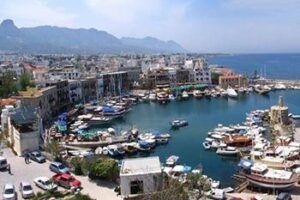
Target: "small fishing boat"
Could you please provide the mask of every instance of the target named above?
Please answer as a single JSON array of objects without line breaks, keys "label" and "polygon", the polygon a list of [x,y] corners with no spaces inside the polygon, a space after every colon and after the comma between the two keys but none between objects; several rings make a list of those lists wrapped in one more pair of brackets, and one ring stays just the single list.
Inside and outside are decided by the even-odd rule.
[{"label": "small fishing boat", "polygon": [[200,99],[202,96],[202,92],[199,90],[194,90],[193,92],[193,96],[198,99]]},{"label": "small fishing boat", "polygon": [[116,150],[118,149],[117,145],[108,145],[107,147],[103,147],[103,151],[107,151],[108,155],[113,156],[111,157],[115,157],[119,155],[119,152]]},{"label": "small fishing boat", "polygon": [[189,125],[187,124],[189,123],[185,120],[180,120],[176,119],[178,120],[172,120],[174,121],[170,122],[172,128],[179,128],[185,126]]},{"label": "small fishing boat", "polygon": [[189,94],[185,91],[183,91],[182,94],[182,98],[184,99],[188,99],[189,98]]},{"label": "small fishing boat", "polygon": [[179,157],[175,155],[172,155],[166,159],[166,165],[168,166],[172,166],[176,165],[179,159]]},{"label": "small fishing boat", "polygon": [[229,87],[226,91],[228,96],[228,97],[235,98],[238,96],[237,92],[232,88]]},{"label": "small fishing boat", "polygon": [[123,155],[126,153],[124,148],[122,144],[116,144],[117,148],[118,155],[122,156]]},{"label": "small fishing boat", "polygon": [[254,87],[254,91],[258,93],[259,94],[263,95],[267,94],[271,91],[271,87],[270,89],[269,87],[265,85],[263,86],[259,85],[255,85]]},{"label": "small fishing boat", "polygon": [[292,115],[292,118],[295,119],[300,119],[300,115]]},{"label": "small fishing boat", "polygon": [[234,147],[227,146],[226,148],[221,147],[217,149],[216,153],[220,155],[227,156],[237,156],[239,153],[239,151]]},{"label": "small fishing boat", "polygon": [[143,140],[139,140],[138,142],[137,149],[143,152],[149,152],[151,150],[151,146],[147,141]]},{"label": "small fishing boat", "polygon": [[126,153],[131,155],[137,153],[138,149],[136,148],[137,144],[136,142],[131,142],[133,143],[124,143],[122,144]]},{"label": "small fishing boat", "polygon": [[176,100],[176,98],[173,94],[169,94],[169,97],[168,95],[169,100],[174,101],[172,100]]},{"label": "small fishing boat", "polygon": [[201,144],[203,144],[204,149],[209,150],[211,147],[208,141],[205,141]]},{"label": "small fishing boat", "polygon": [[201,163],[197,165],[192,171],[192,173],[196,174],[200,174],[201,175],[203,171],[203,166]]},{"label": "small fishing boat", "polygon": [[156,99],[156,94],[154,93],[150,93],[149,96],[149,100],[151,101],[155,101]]},{"label": "small fishing boat", "polygon": [[169,140],[168,138],[156,138],[155,141],[156,139],[156,144],[160,145],[165,144],[166,144],[170,141]]},{"label": "small fishing boat", "polygon": [[285,90],[286,88],[286,86],[285,85],[281,83],[277,83],[276,85],[275,83],[274,89],[279,90]]}]

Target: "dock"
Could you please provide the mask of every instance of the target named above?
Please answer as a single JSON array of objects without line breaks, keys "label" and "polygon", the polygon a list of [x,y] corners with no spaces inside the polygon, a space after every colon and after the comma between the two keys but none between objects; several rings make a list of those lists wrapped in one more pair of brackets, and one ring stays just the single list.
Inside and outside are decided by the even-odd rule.
[{"label": "dock", "polygon": [[130,141],[128,139],[128,138],[123,137],[119,136],[120,137],[113,137],[109,140],[101,141],[82,141],[64,142],[59,143],[63,146],[65,146],[65,145],[70,147],[70,146],[74,147],[89,148],[94,148],[106,146],[112,144],[122,143]]},{"label": "dock", "polygon": [[237,181],[238,183],[239,181],[239,185],[235,188],[234,187],[234,192],[236,193],[240,193],[244,191],[249,185],[250,184],[249,181],[248,182],[244,176],[236,175],[236,174],[231,177],[231,178]]}]

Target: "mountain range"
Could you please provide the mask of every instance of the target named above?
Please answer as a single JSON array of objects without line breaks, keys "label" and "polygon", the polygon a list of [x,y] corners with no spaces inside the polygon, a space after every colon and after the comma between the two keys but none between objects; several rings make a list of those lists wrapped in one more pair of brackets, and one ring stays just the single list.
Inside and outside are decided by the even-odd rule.
[{"label": "mountain range", "polygon": [[188,51],[174,41],[168,41],[166,42],[152,37],[138,38],[125,37],[120,39],[104,31],[100,31],[93,28],[89,29],[74,29],[62,27],[50,26],[42,26],[27,28],[19,28],[15,26],[13,20],[7,19],[0,24],[0,50],[5,51],[10,51],[22,53],[41,53],[45,54],[50,53],[81,53],[85,54],[98,53],[131,53],[129,52],[138,53],[183,53]]}]

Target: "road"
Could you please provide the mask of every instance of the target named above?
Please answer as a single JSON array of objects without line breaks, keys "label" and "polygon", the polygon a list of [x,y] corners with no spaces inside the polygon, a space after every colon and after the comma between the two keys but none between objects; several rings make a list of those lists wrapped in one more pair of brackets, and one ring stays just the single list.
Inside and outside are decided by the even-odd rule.
[{"label": "road", "polygon": [[[2,194],[3,187],[6,183],[10,183],[14,184],[18,194],[18,199],[22,199],[22,198],[18,190],[19,184],[22,181],[30,182],[32,185],[35,192],[42,191],[41,189],[36,187],[33,183],[33,180],[37,177],[42,176],[51,177],[55,174],[49,170],[49,162],[41,164],[31,161],[30,164],[25,164],[24,158],[16,156],[9,150],[11,149],[3,149],[3,156],[6,157],[11,166],[11,170],[12,174],[11,175],[6,171],[0,171],[0,184],[1,196]],[[120,200],[121,198],[117,196],[113,190],[115,186],[111,183],[103,182],[97,182],[97,183],[89,181],[88,177],[82,176],[74,176],[81,181],[83,189],[80,193],[87,194],[92,198],[101,200]]]}]

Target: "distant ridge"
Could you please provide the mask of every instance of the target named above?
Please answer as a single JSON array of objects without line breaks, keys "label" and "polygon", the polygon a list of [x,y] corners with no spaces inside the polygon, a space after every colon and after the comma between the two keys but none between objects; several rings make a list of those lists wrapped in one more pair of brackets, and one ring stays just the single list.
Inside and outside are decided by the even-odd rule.
[{"label": "distant ridge", "polygon": [[165,42],[161,40],[151,37],[146,37],[141,39],[125,37],[120,39],[109,33],[91,28],[92,29],[74,29],[52,26],[41,26],[29,28],[17,28],[12,19],[6,19],[0,25],[0,50],[5,51],[12,51],[22,53],[101,53],[123,53],[127,52],[140,53],[182,53],[188,51],[174,41],[169,41]]}]

